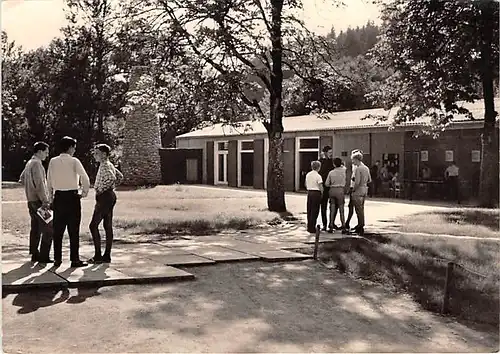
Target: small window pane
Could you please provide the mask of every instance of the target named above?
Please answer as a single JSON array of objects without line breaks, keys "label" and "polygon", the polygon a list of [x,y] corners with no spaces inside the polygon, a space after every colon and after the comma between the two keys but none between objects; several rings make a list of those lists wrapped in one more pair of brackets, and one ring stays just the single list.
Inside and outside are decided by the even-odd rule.
[{"label": "small window pane", "polygon": [[219,142],[218,145],[218,149],[219,151],[228,150],[228,143],[226,142]]},{"label": "small window pane", "polygon": [[253,150],[254,148],[254,142],[252,141],[245,141],[243,142],[242,143],[242,150]]},{"label": "small window pane", "polygon": [[347,157],[348,156],[348,152],[346,151],[342,151],[341,154],[342,157]]},{"label": "small window pane", "polygon": [[300,149],[317,149],[319,145],[319,139],[317,138],[307,138],[305,139],[300,139]]}]

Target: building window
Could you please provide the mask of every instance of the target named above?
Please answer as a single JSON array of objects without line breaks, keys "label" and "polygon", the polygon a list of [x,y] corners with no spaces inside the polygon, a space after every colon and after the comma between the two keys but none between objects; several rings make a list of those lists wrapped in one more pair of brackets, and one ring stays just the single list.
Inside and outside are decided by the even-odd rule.
[{"label": "building window", "polygon": [[254,150],[254,142],[252,141],[242,141],[241,144],[241,151],[243,152],[247,151],[249,152],[253,152]]},{"label": "building window", "polygon": [[302,150],[318,150],[319,148],[319,139],[317,138],[300,138],[299,149]]},{"label": "building window", "polygon": [[342,157],[347,157],[348,156],[348,152],[346,151],[342,151],[341,154]]},{"label": "building window", "polygon": [[228,150],[228,142],[218,142],[218,151],[223,151]]}]

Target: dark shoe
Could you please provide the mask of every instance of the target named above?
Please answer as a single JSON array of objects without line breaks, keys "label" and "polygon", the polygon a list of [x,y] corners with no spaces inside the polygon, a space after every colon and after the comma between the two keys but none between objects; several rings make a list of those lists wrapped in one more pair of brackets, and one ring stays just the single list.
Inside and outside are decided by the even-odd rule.
[{"label": "dark shoe", "polygon": [[334,231],[334,229],[333,228],[329,228],[328,231],[328,233],[332,234]]},{"label": "dark shoe", "polygon": [[339,226],[335,225],[333,225],[333,229],[336,230],[340,230],[341,228]]},{"label": "dark shoe", "polygon": [[356,232],[359,236],[364,236],[364,227],[359,227]]},{"label": "dark shoe", "polygon": [[55,260],[54,262],[54,266],[57,267],[61,266],[62,262],[61,260]]},{"label": "dark shoe", "polygon": [[86,262],[80,261],[76,261],[78,262],[71,262],[71,268],[73,268],[84,267],[88,265]]},{"label": "dark shoe", "polygon": [[105,253],[101,259],[101,263],[111,263],[111,259],[110,255],[106,255]]},{"label": "dark shoe", "polygon": [[322,231],[326,232],[328,230],[326,229],[328,228],[324,227],[323,226]]},{"label": "dark shoe", "polygon": [[36,254],[32,254],[31,258],[31,262],[39,262],[39,260],[40,258],[38,253],[34,253]]},{"label": "dark shoe", "polygon": [[351,234],[350,233],[348,229],[346,228],[342,230],[342,234],[347,235]]},{"label": "dark shoe", "polygon": [[42,258],[38,260],[38,262],[43,264],[54,263],[54,260],[52,260],[49,258]]}]

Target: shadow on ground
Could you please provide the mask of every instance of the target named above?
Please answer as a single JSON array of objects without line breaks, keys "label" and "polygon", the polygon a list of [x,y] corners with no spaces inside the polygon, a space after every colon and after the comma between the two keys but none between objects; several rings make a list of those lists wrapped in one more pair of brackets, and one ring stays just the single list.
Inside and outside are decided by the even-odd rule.
[{"label": "shadow on ground", "polygon": [[[64,293],[39,292],[14,296],[12,303],[21,315],[43,309],[43,313],[36,316],[36,334],[46,342],[58,343],[54,351],[66,351],[72,347],[56,340],[60,333],[56,334],[45,324],[70,316],[78,316],[78,321],[65,323],[65,332],[78,331],[79,335],[72,339],[71,345],[81,353],[105,343],[109,351],[142,351],[233,352],[328,352],[337,351],[346,352],[471,351],[489,351],[498,349],[498,334],[482,333],[422,311],[412,302],[397,294],[370,283],[356,282],[312,261],[270,264],[263,262],[224,264],[208,267],[190,267],[189,271],[196,275],[197,281],[163,286],[124,286],[104,288],[70,296]],[[5,315],[5,342],[12,347],[12,339],[23,340],[18,334],[12,338],[11,326],[31,322],[30,318]],[[97,314],[100,327],[109,329],[96,336],[93,321]],[[66,302],[78,305],[83,300],[82,307],[65,306]],[[4,306],[11,301],[9,297],[4,300]]]},{"label": "shadow on ground", "polygon": [[474,226],[481,225],[489,228],[490,230],[499,232],[500,228],[500,214],[498,209],[487,210],[475,209],[458,209],[453,211],[443,212],[435,212],[438,214],[444,215],[447,222],[450,223],[466,224]]},{"label": "shadow on ground", "polygon": [[[409,242],[402,237],[395,235],[366,234],[366,239],[348,239],[332,244],[321,245],[320,258],[339,271],[355,277],[377,282],[398,291],[406,292],[425,309],[440,314],[443,299],[446,270],[448,261],[457,260],[457,264],[464,264],[468,266],[496,264],[500,251],[499,242],[476,242],[468,255],[450,243],[440,252],[424,243]],[[499,293],[500,275],[492,269],[485,277],[460,267],[455,266],[451,283],[449,313],[467,325],[472,325],[471,321],[481,326],[485,325],[498,332],[500,310],[498,301]]]}]

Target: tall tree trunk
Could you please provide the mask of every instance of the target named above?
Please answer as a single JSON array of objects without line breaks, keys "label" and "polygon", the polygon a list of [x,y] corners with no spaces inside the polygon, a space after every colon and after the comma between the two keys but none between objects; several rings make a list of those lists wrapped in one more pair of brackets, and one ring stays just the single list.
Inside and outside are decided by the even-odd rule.
[{"label": "tall tree trunk", "polygon": [[269,161],[267,181],[267,187],[268,207],[270,211],[281,212],[286,211],[284,183],[283,139],[283,126],[282,121],[283,117],[282,96],[282,85],[283,81],[282,62],[282,28],[281,30],[282,16],[283,0],[273,0],[271,3],[272,10],[271,19],[271,38],[272,48],[271,53],[272,65],[270,103],[270,124],[268,125],[269,145]]},{"label": "tall tree trunk", "polygon": [[269,136],[269,161],[267,181],[267,193],[268,207],[270,211],[281,212],[286,211],[284,181],[284,176],[283,171],[284,171],[283,148],[283,138],[275,136]]},{"label": "tall tree trunk", "polygon": [[482,2],[483,34],[481,50],[482,66],[482,74],[483,95],[485,107],[484,124],[482,135],[482,156],[481,161],[479,197],[480,201],[480,206],[489,208],[498,206],[499,188],[499,154],[498,133],[495,127],[496,114],[494,104],[494,75],[492,53],[492,48],[493,32],[495,29],[491,27],[496,23],[491,14],[495,13],[490,7],[491,5],[495,6],[494,2]]}]

